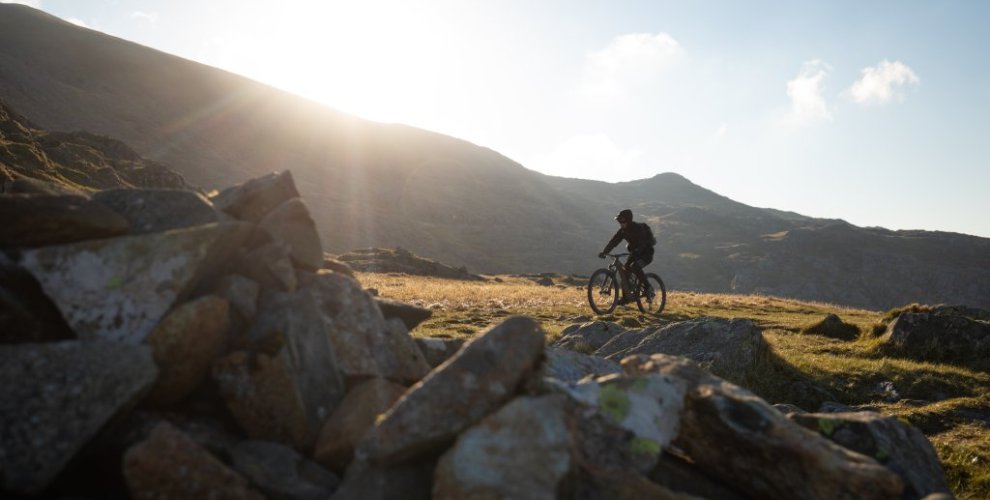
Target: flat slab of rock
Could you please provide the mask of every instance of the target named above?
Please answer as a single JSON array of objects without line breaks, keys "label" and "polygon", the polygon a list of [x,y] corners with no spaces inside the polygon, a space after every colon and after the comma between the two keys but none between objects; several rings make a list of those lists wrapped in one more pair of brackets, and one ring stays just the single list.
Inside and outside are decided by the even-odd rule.
[{"label": "flat slab of rock", "polygon": [[538,323],[528,318],[513,317],[479,335],[467,344],[453,357],[408,391],[368,433],[359,445],[356,456],[374,463],[395,463],[441,448],[452,441],[462,431],[512,398],[520,385],[534,370],[543,353],[544,334]]},{"label": "flat slab of rock", "polygon": [[40,493],[69,461],[117,411],[134,404],[154,383],[157,373],[150,347],[99,341],[88,342],[69,341],[39,344],[0,345],[0,466],[3,490],[26,494]]},{"label": "flat slab of rock", "polygon": [[625,331],[617,334],[592,353],[600,357],[614,359],[617,361],[621,360],[621,353],[628,351],[640,343],[647,336],[657,331],[656,327],[641,328],[643,329]]},{"label": "flat slab of rock", "polygon": [[375,300],[385,318],[398,318],[403,322],[408,330],[412,330],[421,323],[432,316],[432,310],[395,300],[378,297]]},{"label": "flat slab of rock", "polygon": [[556,499],[559,486],[571,468],[571,438],[565,417],[567,399],[562,395],[549,395],[540,397],[519,397],[462,433],[455,444],[440,460],[436,469],[433,495],[435,499],[488,498],[505,498]]},{"label": "flat slab of rock", "polygon": [[136,344],[142,342],[169,309],[186,295],[207,275],[216,271],[228,254],[247,234],[245,225],[237,223],[223,223],[165,232],[90,241],[68,245],[44,247],[23,252],[20,262],[38,281],[81,340],[106,339]]},{"label": "flat slab of rock", "polygon": [[65,323],[56,307],[42,291],[35,279],[25,270],[21,268],[0,253],[0,344],[32,342],[44,342],[75,339],[75,335]]},{"label": "flat slab of rock", "polygon": [[0,226],[0,248],[25,247],[35,247],[70,243],[92,239],[112,237],[127,233],[129,228],[128,221],[121,215],[103,205],[81,196],[63,195],[17,194],[0,196],[0,218],[3,222]]},{"label": "flat slab of rock", "polygon": [[922,498],[933,493],[947,493],[951,492],[935,450],[927,438],[917,429],[893,417],[870,412],[854,412],[850,413],[796,413],[788,415],[791,420],[846,448],[873,458],[899,475],[905,483],[905,498]]},{"label": "flat slab of rock", "polygon": [[147,439],[129,448],[124,456],[123,472],[131,498],[142,500],[212,498],[264,500],[264,496],[253,490],[244,478],[229,468],[183,433],[170,424],[162,423],[154,428]]},{"label": "flat slab of rock", "polygon": [[617,361],[629,355],[662,353],[690,358],[715,375],[737,383],[742,383],[754,364],[767,348],[760,329],[751,320],[738,318],[730,320],[719,318],[705,317],[671,324],[646,336],[635,346],[625,351],[610,355],[609,358]]},{"label": "flat slab of rock", "polygon": [[212,223],[222,222],[221,215],[204,196],[196,192],[184,190],[150,189],[112,189],[94,193],[93,200],[106,206],[123,216],[130,225],[129,234],[140,234],[163,231]]}]

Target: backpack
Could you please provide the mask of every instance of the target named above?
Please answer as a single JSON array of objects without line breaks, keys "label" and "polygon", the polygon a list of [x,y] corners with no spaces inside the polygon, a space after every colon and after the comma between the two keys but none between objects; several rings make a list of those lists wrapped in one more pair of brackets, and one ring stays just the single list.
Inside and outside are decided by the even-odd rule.
[{"label": "backpack", "polygon": [[650,243],[651,246],[657,246],[657,241],[651,228],[647,223],[641,223],[641,224],[645,231],[645,235],[647,236],[646,240]]}]

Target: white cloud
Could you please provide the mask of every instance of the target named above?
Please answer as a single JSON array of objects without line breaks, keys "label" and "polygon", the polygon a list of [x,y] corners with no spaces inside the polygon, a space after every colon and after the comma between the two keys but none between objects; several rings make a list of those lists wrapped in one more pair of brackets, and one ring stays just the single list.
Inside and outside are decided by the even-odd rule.
[{"label": "white cloud", "polygon": [[728,132],[728,126],[726,123],[722,123],[718,128],[715,133],[715,137],[718,138],[722,138],[726,136]]},{"label": "white cloud", "polygon": [[831,113],[823,96],[824,80],[832,68],[821,60],[812,60],[804,63],[801,71],[798,76],[787,82],[787,94],[791,100],[791,119],[798,124],[805,124],[817,121],[831,119]]},{"label": "white cloud", "polygon": [[583,78],[576,92],[579,97],[593,101],[609,103],[625,98],[631,90],[649,83],[666,68],[678,60],[683,54],[683,48],[672,36],[666,33],[651,34],[647,33],[635,33],[617,36],[606,48],[589,53],[586,57]]},{"label": "white cloud", "polygon": [[41,0],[0,0],[0,3],[16,4],[20,4],[29,6],[37,9],[41,9]]},{"label": "white cloud", "polygon": [[921,81],[911,68],[899,61],[892,62],[884,60],[874,67],[867,67],[862,70],[863,77],[859,80],[849,89],[849,93],[856,102],[863,104],[875,103],[884,104],[896,99],[900,101],[905,97],[902,93],[897,92],[897,89],[906,85],[916,85]]},{"label": "white cloud", "polygon": [[616,144],[604,134],[576,135],[561,143],[549,154],[536,158],[530,165],[549,175],[591,179],[602,179],[620,177],[629,177],[629,175],[621,175],[621,172],[632,172],[637,169],[642,152],[636,149],[624,149]]},{"label": "white cloud", "polygon": [[136,19],[142,19],[147,21],[153,24],[156,23],[159,15],[158,12],[153,12],[136,11],[132,12],[130,17]]}]

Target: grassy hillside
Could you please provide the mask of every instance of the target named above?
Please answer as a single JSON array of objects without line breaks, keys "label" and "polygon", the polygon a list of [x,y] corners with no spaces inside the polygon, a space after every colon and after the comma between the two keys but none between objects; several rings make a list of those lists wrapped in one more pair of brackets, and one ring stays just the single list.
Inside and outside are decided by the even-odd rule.
[{"label": "grassy hillside", "polygon": [[[568,324],[596,319],[615,321],[631,329],[703,316],[750,318],[762,327],[772,353],[760,364],[748,387],[772,403],[791,403],[811,412],[827,400],[902,417],[922,430],[936,447],[954,492],[961,498],[990,498],[990,375],[949,364],[928,363],[881,356],[876,338],[866,334],[886,318],[883,312],[842,307],[826,303],[789,300],[766,296],[670,292],[666,311],[658,318],[642,316],[634,306],[619,307],[613,315],[594,319],[579,278],[557,277],[555,286],[538,286],[531,277],[499,276],[498,281],[473,282],[393,274],[358,273],[363,286],[377,289],[381,296],[415,303],[432,309],[435,315],[413,332],[415,336],[468,337],[506,316],[520,314],[538,318],[553,341]],[[844,341],[805,331],[829,314],[836,314],[863,333],[854,340]],[[892,382],[901,397],[897,402],[887,402],[876,392],[880,382]]]}]

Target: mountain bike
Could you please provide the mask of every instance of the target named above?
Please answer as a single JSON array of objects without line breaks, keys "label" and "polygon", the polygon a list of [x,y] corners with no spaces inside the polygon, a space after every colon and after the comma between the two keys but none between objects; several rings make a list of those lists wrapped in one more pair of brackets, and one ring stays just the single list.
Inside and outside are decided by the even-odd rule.
[{"label": "mountain bike", "polygon": [[666,304],[667,294],[665,286],[662,280],[656,273],[646,273],[646,279],[653,291],[653,295],[646,295],[644,287],[639,283],[636,274],[626,271],[619,259],[631,254],[627,253],[606,255],[612,259],[608,267],[599,269],[593,272],[589,280],[587,288],[588,300],[594,312],[600,315],[611,313],[619,303],[619,297],[622,280],[626,281],[628,288],[626,295],[627,301],[635,301],[640,311],[644,313],[660,315]]}]

